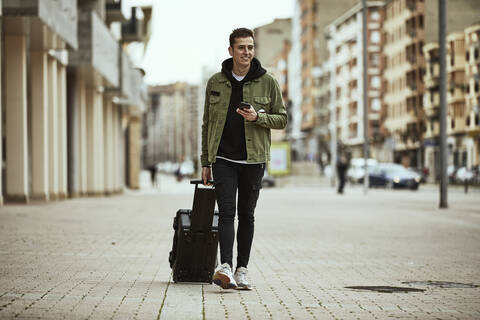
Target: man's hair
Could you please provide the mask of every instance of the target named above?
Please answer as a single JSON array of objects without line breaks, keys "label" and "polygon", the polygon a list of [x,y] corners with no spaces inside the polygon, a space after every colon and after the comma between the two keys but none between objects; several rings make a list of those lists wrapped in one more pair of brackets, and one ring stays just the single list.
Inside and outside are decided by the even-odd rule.
[{"label": "man's hair", "polygon": [[247,28],[238,28],[233,30],[229,37],[230,47],[234,48],[233,47],[235,42],[236,37],[237,38],[252,37],[254,40],[254,35],[253,31]]}]

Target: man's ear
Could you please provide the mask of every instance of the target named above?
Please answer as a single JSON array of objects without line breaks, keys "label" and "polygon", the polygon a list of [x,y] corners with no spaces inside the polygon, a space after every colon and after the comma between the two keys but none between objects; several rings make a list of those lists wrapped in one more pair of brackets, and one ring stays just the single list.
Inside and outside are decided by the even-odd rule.
[{"label": "man's ear", "polygon": [[233,49],[230,45],[228,48],[228,49],[230,56],[233,56]]}]

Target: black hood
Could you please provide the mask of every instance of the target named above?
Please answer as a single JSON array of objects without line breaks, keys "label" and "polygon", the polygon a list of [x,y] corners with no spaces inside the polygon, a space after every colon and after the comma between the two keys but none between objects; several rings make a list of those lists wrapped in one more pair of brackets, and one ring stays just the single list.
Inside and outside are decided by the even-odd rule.
[{"label": "black hood", "polygon": [[[258,59],[254,58],[253,57],[250,68],[247,74],[243,80],[241,82],[245,82],[258,78],[266,73],[266,70],[262,67],[260,62]],[[230,58],[225,60],[222,64],[222,73],[224,73],[230,81],[230,82],[237,81],[233,76],[232,74],[233,64],[233,58]]]}]

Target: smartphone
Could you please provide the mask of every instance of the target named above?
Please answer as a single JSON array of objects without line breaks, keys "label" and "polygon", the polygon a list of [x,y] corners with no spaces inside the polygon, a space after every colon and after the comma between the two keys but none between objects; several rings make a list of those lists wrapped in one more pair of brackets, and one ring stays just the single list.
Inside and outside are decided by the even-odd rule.
[{"label": "smartphone", "polygon": [[250,104],[242,101],[238,107],[240,109],[248,109],[252,106]]}]

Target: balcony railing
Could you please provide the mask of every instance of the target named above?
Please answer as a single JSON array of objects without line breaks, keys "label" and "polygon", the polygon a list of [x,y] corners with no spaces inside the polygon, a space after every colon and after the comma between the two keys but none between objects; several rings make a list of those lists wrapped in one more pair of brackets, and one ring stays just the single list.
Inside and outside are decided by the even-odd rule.
[{"label": "balcony railing", "polygon": [[118,44],[107,27],[94,11],[86,10],[79,10],[79,27],[80,33],[78,50],[71,51],[69,55],[69,64],[78,66],[83,65],[91,66],[107,81],[106,85],[111,86],[119,86],[119,81]]},{"label": "balcony railing", "polygon": [[123,14],[122,11],[122,0],[107,0],[106,7],[106,16],[107,24],[111,23],[112,22],[126,22],[127,20]]},{"label": "balcony railing", "polygon": [[143,20],[137,19],[136,11],[141,9],[133,6],[131,9],[131,18],[127,22],[122,24],[122,42],[143,42],[146,36],[145,31],[143,27]]}]

